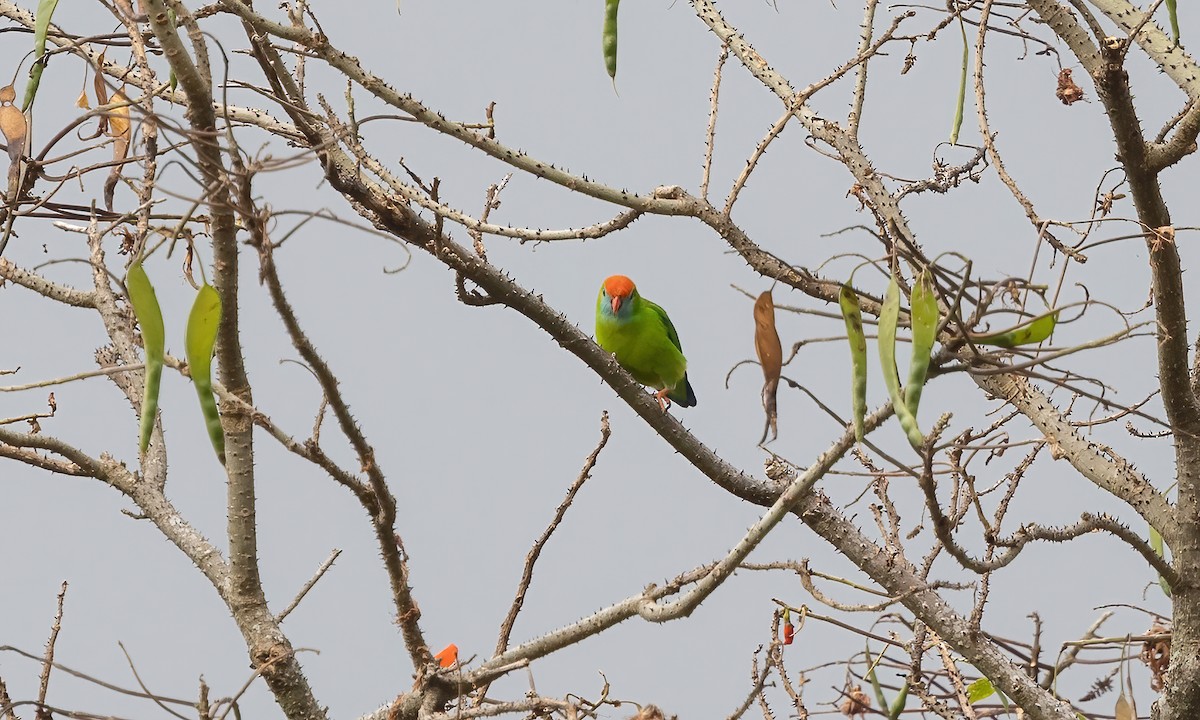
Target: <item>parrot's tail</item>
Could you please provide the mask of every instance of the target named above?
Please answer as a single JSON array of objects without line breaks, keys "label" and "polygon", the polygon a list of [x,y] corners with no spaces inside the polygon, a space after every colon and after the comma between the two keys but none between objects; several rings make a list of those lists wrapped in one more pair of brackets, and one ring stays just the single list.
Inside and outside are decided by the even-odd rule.
[{"label": "parrot's tail", "polygon": [[693,389],[685,373],[683,380],[668,393],[668,397],[674,402],[683,407],[693,407],[698,403]]}]

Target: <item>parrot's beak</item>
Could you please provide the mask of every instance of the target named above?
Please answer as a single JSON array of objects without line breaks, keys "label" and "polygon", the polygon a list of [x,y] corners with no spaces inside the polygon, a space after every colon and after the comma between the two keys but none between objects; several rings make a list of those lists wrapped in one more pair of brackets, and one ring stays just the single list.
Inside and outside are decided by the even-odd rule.
[{"label": "parrot's beak", "polygon": [[613,313],[616,314],[619,312],[621,304],[621,296],[613,296],[611,299],[611,305]]}]

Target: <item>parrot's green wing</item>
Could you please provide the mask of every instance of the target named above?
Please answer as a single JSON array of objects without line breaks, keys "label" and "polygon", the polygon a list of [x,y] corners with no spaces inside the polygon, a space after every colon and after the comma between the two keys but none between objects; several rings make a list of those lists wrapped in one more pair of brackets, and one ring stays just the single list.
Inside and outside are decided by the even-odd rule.
[{"label": "parrot's green wing", "polygon": [[682,352],[682,349],[678,334],[667,313],[662,307],[651,301],[642,298],[642,302],[658,316],[666,330],[668,338],[674,346]]}]

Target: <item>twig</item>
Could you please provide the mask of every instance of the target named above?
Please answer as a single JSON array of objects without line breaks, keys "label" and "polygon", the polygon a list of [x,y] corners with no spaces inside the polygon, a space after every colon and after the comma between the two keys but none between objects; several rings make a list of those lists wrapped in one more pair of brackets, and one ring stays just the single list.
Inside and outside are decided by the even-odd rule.
[{"label": "twig", "polygon": [[699,195],[700,199],[707,200],[715,141],[715,131],[718,109],[719,91],[722,74],[722,68],[728,57],[728,44],[722,44],[715,68],[711,93],[711,101],[705,143],[705,157]]},{"label": "twig", "polygon": [[136,364],[113,366],[62,377],[20,385],[0,386],[0,392],[17,392],[44,387],[56,386],[87,378],[110,375],[117,373],[142,370],[146,367],[141,363]]},{"label": "twig", "polygon": [[165,711],[181,720],[190,720],[192,719],[177,712],[170,708],[160,700],[156,694],[150,691],[142,680],[133,662],[131,657],[122,642],[117,642],[124,655],[136,681],[139,686],[148,698]]},{"label": "twig", "polygon": [[741,191],[771,142],[780,135],[788,123],[794,116],[794,112],[790,108],[776,122],[770,129],[767,134],[758,144],[739,175],[736,179],[727,197],[723,211],[724,215],[729,215]]},{"label": "twig", "polygon": [[[852,108],[847,120],[847,131],[852,137],[857,137],[865,96],[868,77],[868,62],[865,58],[859,66],[855,84]],[[873,32],[875,15],[879,0],[866,0],[858,56],[865,56],[870,45]]]},{"label": "twig", "polygon": [[965,717],[971,720],[975,720],[976,716],[974,708],[970,702],[965,684],[954,660],[951,656],[949,648],[943,639],[937,638],[936,642],[947,676],[950,680],[955,692],[955,696],[958,702],[961,711]]},{"label": "twig", "polygon": [[[119,686],[81,672],[63,664],[56,662],[52,666],[61,673],[65,673],[113,692],[132,697],[148,699],[150,696],[145,693]],[[21,657],[34,661],[41,662],[42,656],[11,646],[0,646],[0,652],[11,652]],[[192,701],[160,696],[160,700],[177,705],[188,707],[195,706]]]},{"label": "twig", "polygon": [[601,417],[601,436],[596,446],[587,457],[578,476],[568,489],[564,499],[557,508],[553,519],[531,548],[526,557],[520,581],[513,601],[501,626],[495,652],[497,656],[507,650],[512,629],[523,606],[526,593],[532,580],[533,569],[544,547],[561,522],[582,486],[590,476],[600,455],[611,435],[608,412],[604,410]]},{"label": "twig", "polygon": [[369,514],[389,579],[398,622],[414,668],[422,667],[431,657],[419,624],[420,612],[408,582],[408,566],[398,549],[395,530],[396,504],[383,472],[376,461],[374,449],[356,422],[341,392],[337,377],[304,332],[286,295],[273,258],[273,250],[266,230],[269,217],[255,212],[251,187],[252,172],[244,166],[238,184],[239,211],[250,229],[250,243],[258,252],[260,277],[265,283],[277,314],[283,322],[293,346],[315,374],[343,433],[354,450],[361,468],[368,478],[371,490],[370,496],[358,494],[360,502]]},{"label": "twig", "polygon": [[[742,704],[729,715],[725,720],[739,720],[763,691],[766,685],[766,681],[770,673],[772,666],[769,662],[765,663],[761,673],[758,668],[757,655],[758,651],[756,651],[752,663],[752,689],[745,699]],[[763,648],[759,645],[759,652]]]},{"label": "twig", "polygon": [[343,551],[335,548],[324,562],[319,567],[310,580],[308,580],[288,606],[276,616],[276,623],[282,623],[287,616],[294,610],[306,595],[331,567]]},{"label": "twig", "polygon": [[21,720],[14,712],[12,702],[5,684],[2,677],[0,677],[0,716],[5,720]]},{"label": "twig", "polygon": [[[292,662],[296,654],[303,652],[310,652],[319,654],[319,650],[308,648],[298,648],[294,649],[289,648],[287,651],[264,662],[257,666],[236,693],[227,701],[228,706],[215,720],[225,720],[229,713],[237,707],[237,702],[248,690],[253,683],[259,676],[268,675],[273,665],[285,661]],[[239,711],[236,715],[240,720],[241,715]]]},{"label": "twig", "polygon": [[995,140],[990,130],[986,106],[986,94],[983,75],[984,67],[984,53],[989,17],[994,0],[984,0],[981,10],[978,35],[976,39],[973,77],[976,100],[978,125],[991,165],[995,168],[997,175],[1024,210],[1027,217],[1034,227],[1057,250],[1071,259],[1081,260],[1081,256],[1073,249],[1059,241],[1048,230],[1047,225],[1037,213],[1033,205],[1008,172],[995,144]]},{"label": "twig", "polygon": [[57,597],[57,609],[44,655],[40,677],[36,711],[34,716],[39,720],[52,720],[52,716],[45,710],[45,705],[53,662],[56,641],[61,628],[65,596],[68,586],[67,582],[63,581]]}]

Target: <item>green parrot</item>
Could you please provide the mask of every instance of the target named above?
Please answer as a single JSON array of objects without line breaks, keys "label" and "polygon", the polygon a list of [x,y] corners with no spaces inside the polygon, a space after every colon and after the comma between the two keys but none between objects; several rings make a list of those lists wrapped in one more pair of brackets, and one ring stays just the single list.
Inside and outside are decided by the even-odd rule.
[{"label": "green parrot", "polygon": [[697,399],[686,375],[686,362],[677,333],[665,310],[658,305],[641,297],[631,279],[622,275],[613,275],[605,280],[601,287],[597,303],[595,336],[598,343],[603,349],[614,354],[619,364],[639,382],[656,389],[655,397],[665,412],[672,400],[684,407],[696,406]]}]

